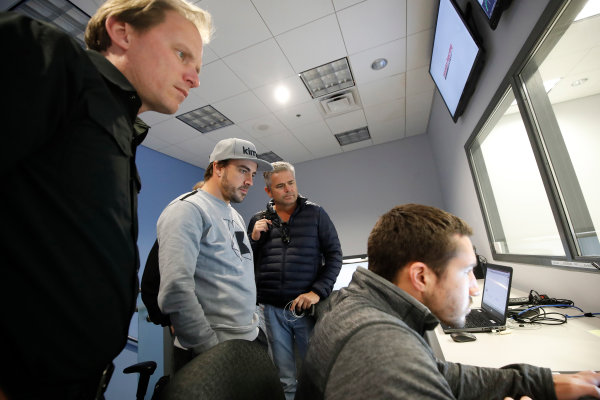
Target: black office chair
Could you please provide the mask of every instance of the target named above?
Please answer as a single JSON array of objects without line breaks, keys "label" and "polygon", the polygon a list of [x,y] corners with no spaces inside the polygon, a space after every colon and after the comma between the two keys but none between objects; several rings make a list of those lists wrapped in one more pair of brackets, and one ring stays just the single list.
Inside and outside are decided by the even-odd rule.
[{"label": "black office chair", "polygon": [[171,379],[160,398],[164,400],[187,400],[191,399],[214,400],[284,400],[285,398],[278,376],[277,370],[267,353],[266,349],[259,343],[236,339],[223,342],[204,353],[196,357],[175,374]]},{"label": "black office chair", "polygon": [[137,386],[136,399],[139,400],[143,400],[145,396],[150,377],[154,372],[157,366],[156,362],[152,361],[147,361],[135,364],[128,367],[122,371],[126,374],[135,373],[139,373],[138,388]]}]

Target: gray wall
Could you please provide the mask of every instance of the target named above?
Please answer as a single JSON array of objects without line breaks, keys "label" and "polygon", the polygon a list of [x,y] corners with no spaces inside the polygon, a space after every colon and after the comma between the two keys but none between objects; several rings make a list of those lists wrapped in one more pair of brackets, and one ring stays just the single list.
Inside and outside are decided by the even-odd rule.
[{"label": "gray wall", "polygon": [[[379,216],[398,204],[413,202],[444,208],[444,205],[427,135],[421,135],[295,165],[298,185],[300,193],[324,207],[336,226],[345,256],[360,254],[365,254],[368,235]],[[244,203],[235,206],[247,222],[254,213],[264,208],[268,199],[263,189],[264,179],[259,176]]]},{"label": "gray wall", "polygon": [[[468,139],[516,57],[549,1],[545,0],[534,1],[513,1],[511,7],[504,13],[496,30],[492,31],[480,23],[479,28],[487,54],[487,61],[476,90],[467,107],[466,111],[456,124],[452,121],[439,93],[435,93],[428,129],[428,134],[436,163],[444,202],[447,210],[462,217],[471,224],[475,232],[473,241],[479,251],[491,261],[491,254],[482,217],[468,165],[464,144]],[[600,300],[600,274],[569,271],[530,265],[509,263],[515,268],[513,285],[524,290],[534,289],[554,297],[570,298],[586,311],[596,311]],[[466,2],[460,1],[463,7]]]}]

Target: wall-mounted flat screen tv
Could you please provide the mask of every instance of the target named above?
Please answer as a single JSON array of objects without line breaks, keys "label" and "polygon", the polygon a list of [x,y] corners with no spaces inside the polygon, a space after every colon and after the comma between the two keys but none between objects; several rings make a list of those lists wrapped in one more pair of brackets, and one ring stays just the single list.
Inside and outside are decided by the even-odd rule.
[{"label": "wall-mounted flat screen tv", "polygon": [[470,30],[454,0],[440,0],[436,24],[433,47],[429,71],[454,121],[462,114],[475,87],[477,78],[483,66],[483,50]]},{"label": "wall-mounted flat screen tv", "polygon": [[500,19],[502,13],[510,4],[511,0],[477,0],[480,6],[487,18],[489,24],[492,30],[496,28]]}]

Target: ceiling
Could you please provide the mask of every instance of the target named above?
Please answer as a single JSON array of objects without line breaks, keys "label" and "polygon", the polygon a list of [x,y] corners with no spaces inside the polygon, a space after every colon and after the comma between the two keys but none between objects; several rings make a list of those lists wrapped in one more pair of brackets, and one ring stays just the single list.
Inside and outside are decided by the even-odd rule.
[{"label": "ceiling", "polygon": [[[152,127],[144,145],[162,153],[203,168],[207,166],[210,152],[219,140],[230,137],[244,138],[256,144],[259,153],[273,152],[286,161],[298,163],[425,133],[427,128],[434,89],[434,84],[428,73],[438,0],[203,0],[193,2],[213,15],[215,34],[209,45],[205,46],[199,87],[193,90],[175,115],[165,115],[152,112],[142,113],[141,118]],[[347,56],[354,77],[360,107],[332,116],[321,113],[319,99],[312,99],[298,73]],[[233,121],[233,125],[203,134],[177,119],[176,116],[209,104]],[[340,147],[334,134],[367,126],[372,139]],[[70,0],[86,13],[93,14],[102,0]],[[275,100],[274,91],[280,85],[285,85],[291,94],[285,105]],[[382,57],[388,59],[388,66],[378,71],[371,69],[372,61]]]}]

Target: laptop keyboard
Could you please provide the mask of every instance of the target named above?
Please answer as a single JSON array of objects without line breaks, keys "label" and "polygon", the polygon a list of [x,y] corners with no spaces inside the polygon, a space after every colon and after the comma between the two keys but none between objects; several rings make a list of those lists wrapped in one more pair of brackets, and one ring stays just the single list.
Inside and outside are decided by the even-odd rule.
[{"label": "laptop keyboard", "polygon": [[472,312],[468,314],[465,325],[465,328],[472,328],[486,326],[493,325],[494,323],[483,315],[482,313],[478,312]]}]

